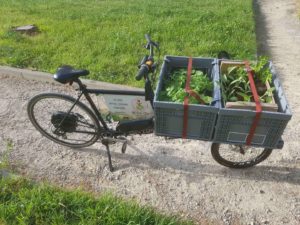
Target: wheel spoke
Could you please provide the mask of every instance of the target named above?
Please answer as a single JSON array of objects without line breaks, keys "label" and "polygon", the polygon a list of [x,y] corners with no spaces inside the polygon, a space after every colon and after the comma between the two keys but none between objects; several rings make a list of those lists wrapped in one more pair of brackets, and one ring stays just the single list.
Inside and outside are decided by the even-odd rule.
[{"label": "wheel spoke", "polygon": [[256,147],[240,145],[222,144],[213,143],[212,146],[211,150],[213,158],[222,165],[235,168],[244,168],[252,166],[256,164],[257,164],[265,159],[271,154],[272,150],[273,149],[267,149],[260,147]]},{"label": "wheel spoke", "polygon": [[240,152],[242,155],[245,155],[245,151],[243,147],[241,146],[239,146]]},{"label": "wheel spoke", "polygon": [[78,130],[77,132],[77,130],[71,133],[77,133],[88,134],[95,135],[98,133],[96,132],[82,131]]},{"label": "wheel spoke", "polygon": [[248,148],[246,149],[242,146],[229,145],[223,144],[225,145],[221,145],[220,148],[219,152],[221,156],[228,160],[236,162],[245,162],[250,161],[260,155],[261,153],[264,149],[262,148]]},{"label": "wheel spoke", "polygon": [[92,124],[78,120],[77,122],[83,125],[81,125],[81,126],[89,128],[91,128],[95,129],[95,126]]}]

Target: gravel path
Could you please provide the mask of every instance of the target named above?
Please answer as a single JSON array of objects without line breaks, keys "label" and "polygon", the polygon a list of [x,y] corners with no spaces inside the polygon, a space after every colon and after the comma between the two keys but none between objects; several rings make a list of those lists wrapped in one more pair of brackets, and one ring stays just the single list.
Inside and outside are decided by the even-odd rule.
[{"label": "gravel path", "polygon": [[258,32],[259,52],[270,55],[278,71],[294,115],[284,134],[285,146],[283,150],[274,151],[268,160],[251,169],[243,170],[234,170],[223,167],[214,162],[210,154],[210,143],[206,142],[186,140],[167,140],[153,135],[133,136],[131,143],[125,155],[120,153],[121,145],[112,145],[112,153],[113,163],[118,170],[112,174],[108,171],[105,147],[98,143],[88,148],[77,150],[58,145],[41,136],[32,126],[28,120],[26,113],[26,106],[28,99],[38,93],[51,91],[73,93],[72,89],[64,86],[8,77],[0,75],[0,124],[2,128],[0,135],[0,153],[4,153],[8,148],[9,143],[14,144],[9,158],[13,166],[20,172],[37,180],[44,180],[66,187],[79,187],[96,192],[111,191],[125,198],[134,198],[142,204],[148,204],[170,213],[176,213],[200,221],[211,221],[217,224],[300,224],[300,157],[298,148],[300,137],[300,105],[296,103],[300,100],[300,25],[293,10],[295,6],[292,0],[279,0],[273,1],[264,0],[255,2],[258,24]]}]

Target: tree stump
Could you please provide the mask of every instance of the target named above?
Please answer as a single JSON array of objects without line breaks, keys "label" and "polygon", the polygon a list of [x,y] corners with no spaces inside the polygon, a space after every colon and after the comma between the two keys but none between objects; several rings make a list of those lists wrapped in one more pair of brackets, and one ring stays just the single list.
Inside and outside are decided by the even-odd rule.
[{"label": "tree stump", "polygon": [[32,35],[36,35],[39,31],[37,26],[33,25],[24,25],[26,26],[21,26],[13,28],[13,31],[18,32],[23,34]]}]

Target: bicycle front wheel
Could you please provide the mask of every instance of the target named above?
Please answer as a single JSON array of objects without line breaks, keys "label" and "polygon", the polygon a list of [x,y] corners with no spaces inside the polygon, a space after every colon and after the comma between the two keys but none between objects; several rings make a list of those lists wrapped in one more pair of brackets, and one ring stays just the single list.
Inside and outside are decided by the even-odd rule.
[{"label": "bicycle front wheel", "polygon": [[219,163],[224,166],[232,168],[246,168],[251,167],[261,162],[267,158],[268,158],[271,153],[272,153],[272,149],[266,148],[253,147],[251,146],[239,145],[225,144],[213,143],[211,147],[211,153],[214,159]]},{"label": "bicycle front wheel", "polygon": [[61,94],[51,93],[43,93],[32,98],[29,102],[27,108],[27,112],[30,120],[36,129],[44,136],[55,142],[69,147],[78,148],[90,146],[97,141],[100,135],[101,127],[96,117],[88,107],[81,102],[77,102],[73,109],[72,107],[76,101],[73,97]]}]

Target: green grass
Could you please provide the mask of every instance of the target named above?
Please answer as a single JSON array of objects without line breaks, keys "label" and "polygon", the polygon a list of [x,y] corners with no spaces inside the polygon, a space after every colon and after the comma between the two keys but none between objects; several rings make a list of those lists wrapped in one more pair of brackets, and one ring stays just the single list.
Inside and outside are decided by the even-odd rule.
[{"label": "green grass", "polygon": [[9,166],[9,155],[13,149],[13,141],[11,139],[7,139],[3,141],[6,143],[6,149],[4,151],[0,152],[0,171],[1,169],[5,169],[9,168],[10,164]]},{"label": "green grass", "polygon": [[[255,29],[252,6],[252,0],[151,0],[36,0],[0,0],[0,64],[26,68],[31,68],[43,71],[54,72],[60,64],[69,64],[79,68],[87,68],[92,72],[89,78],[116,83],[138,85],[134,79],[137,63],[147,51],[141,47],[145,43],[144,34],[149,32],[153,39],[160,42],[162,54],[176,55],[209,56],[215,57],[220,50],[226,50],[231,53],[234,58],[245,58],[254,59],[256,52]],[[38,35],[30,37],[10,32],[12,27],[27,24],[36,24],[42,32]]]},{"label": "green grass", "polygon": [[99,198],[95,199],[92,195],[78,191],[66,191],[45,185],[38,185],[22,178],[6,179],[0,177],[0,224],[7,224],[11,225],[16,224],[81,224],[86,225],[99,224],[104,225],[108,224],[129,225],[141,224],[150,225],[155,224],[159,225],[192,224],[191,222],[182,222],[177,218],[156,213],[153,209],[145,207],[140,207],[137,203],[125,201],[108,194],[103,195]]}]

